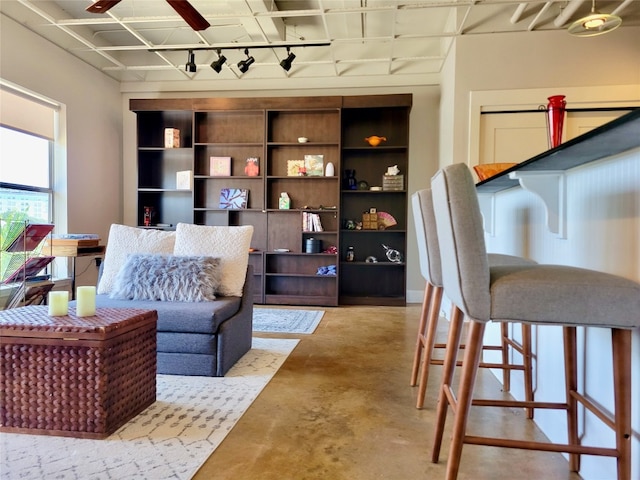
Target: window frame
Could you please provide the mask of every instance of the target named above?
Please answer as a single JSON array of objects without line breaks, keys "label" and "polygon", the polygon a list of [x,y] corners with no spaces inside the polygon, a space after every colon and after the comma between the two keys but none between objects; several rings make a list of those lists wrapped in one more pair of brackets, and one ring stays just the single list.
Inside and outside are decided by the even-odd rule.
[{"label": "window frame", "polygon": [[43,193],[48,194],[48,209],[46,222],[52,223],[54,219],[55,206],[54,205],[55,197],[54,180],[55,176],[54,172],[55,164],[55,141],[44,136],[8,125],[0,123],[0,128],[2,128],[47,141],[48,147],[48,187],[41,187],[23,184],[19,184],[0,181],[0,188],[4,189],[28,192]]}]

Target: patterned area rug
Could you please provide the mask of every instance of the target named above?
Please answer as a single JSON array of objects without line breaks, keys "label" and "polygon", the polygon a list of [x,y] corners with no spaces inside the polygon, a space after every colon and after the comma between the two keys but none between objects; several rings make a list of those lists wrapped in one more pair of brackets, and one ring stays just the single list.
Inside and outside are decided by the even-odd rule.
[{"label": "patterned area rug", "polygon": [[254,307],[253,320],[253,332],[283,333],[310,334],[314,332],[323,317],[325,311],[313,310],[285,309],[264,308]]},{"label": "patterned area rug", "polygon": [[105,440],[89,440],[61,437],[0,433],[0,479],[55,479],[59,480],[124,479],[190,479],[225,437],[271,379],[298,343],[298,339],[268,339],[254,338],[252,349],[223,377],[194,377],[163,375],[157,377],[157,401]]}]

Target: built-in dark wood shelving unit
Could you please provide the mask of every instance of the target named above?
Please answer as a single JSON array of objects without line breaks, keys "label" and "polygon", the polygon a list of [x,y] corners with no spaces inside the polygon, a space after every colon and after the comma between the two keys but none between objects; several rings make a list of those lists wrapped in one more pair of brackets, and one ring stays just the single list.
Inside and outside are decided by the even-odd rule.
[{"label": "built-in dark wood shelving unit", "polygon": [[[367,172],[371,185],[382,183],[381,176],[388,166],[397,164],[408,182],[408,116],[411,104],[411,94],[347,97],[143,99],[130,100],[130,110],[137,113],[138,161],[138,225],[143,226],[143,208],[148,205],[154,209],[153,227],[172,228],[179,222],[207,225],[253,225],[254,231],[249,259],[254,271],[254,303],[333,306],[339,303],[405,304],[406,265],[383,262],[376,266],[378,281],[371,283],[369,265],[354,263],[341,272],[344,251],[352,233],[342,230],[343,206],[350,214],[373,202],[394,215],[399,223],[395,229],[356,237],[360,251],[375,251],[384,258],[379,242],[384,240],[405,253],[407,192],[343,192],[343,162]],[[305,155],[323,155],[324,166],[332,162],[335,176],[288,176],[287,160],[303,160]],[[249,190],[247,209],[219,209],[219,196],[221,188],[240,188]],[[231,157],[231,176],[210,176],[209,163],[212,156]],[[164,148],[164,128],[180,128],[180,148]],[[320,215],[323,231],[306,231],[303,227],[304,211]],[[176,190],[176,171],[192,170],[192,190]],[[306,253],[305,245],[310,238],[322,241],[323,252],[333,245],[338,253]],[[389,142],[377,149],[364,144],[364,137],[375,134],[388,136]],[[258,176],[245,175],[246,158],[259,158]],[[286,192],[292,201],[289,209],[279,209],[281,192]],[[318,268],[335,265],[337,275],[319,275]],[[308,137],[308,143],[298,143],[298,137]]]}]

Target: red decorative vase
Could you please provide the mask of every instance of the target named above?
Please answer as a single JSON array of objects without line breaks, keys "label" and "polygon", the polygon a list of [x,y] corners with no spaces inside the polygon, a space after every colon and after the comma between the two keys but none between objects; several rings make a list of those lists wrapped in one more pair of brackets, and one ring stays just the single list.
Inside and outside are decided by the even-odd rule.
[{"label": "red decorative vase", "polygon": [[554,148],[561,144],[562,140],[562,135],[566,103],[564,95],[556,95],[554,96],[548,97],[547,114],[547,123],[549,139],[549,144],[550,148]]}]

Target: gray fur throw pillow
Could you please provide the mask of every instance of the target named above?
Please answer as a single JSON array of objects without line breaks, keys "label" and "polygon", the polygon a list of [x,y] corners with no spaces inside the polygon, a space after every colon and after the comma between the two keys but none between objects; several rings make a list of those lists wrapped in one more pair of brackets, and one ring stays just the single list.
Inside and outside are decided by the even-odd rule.
[{"label": "gray fur throw pillow", "polygon": [[139,254],[130,254],[117,275],[109,297],[117,299],[192,302],[211,301],[215,299],[215,293],[221,281],[221,260],[217,258],[204,256],[182,256]]}]

